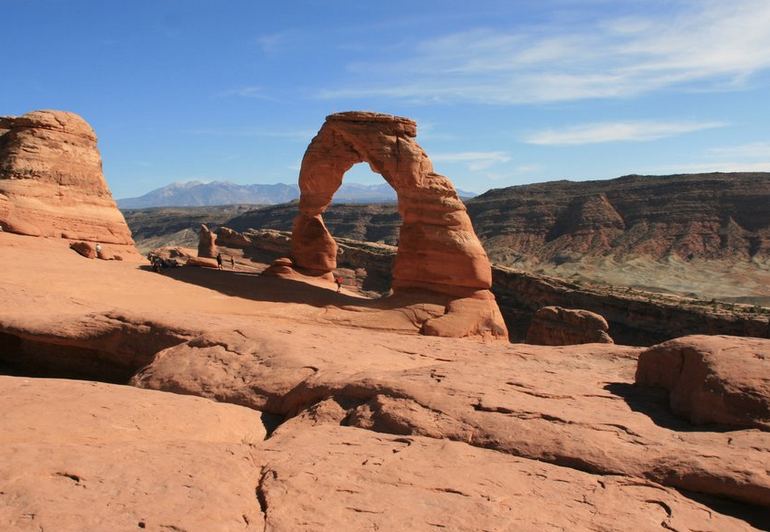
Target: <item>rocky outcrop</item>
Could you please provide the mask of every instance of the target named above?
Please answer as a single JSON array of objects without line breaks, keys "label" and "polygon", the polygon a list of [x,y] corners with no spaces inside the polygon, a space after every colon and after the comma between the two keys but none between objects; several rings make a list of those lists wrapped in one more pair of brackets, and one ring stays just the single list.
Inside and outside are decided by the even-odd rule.
[{"label": "rocky outcrop", "polygon": [[394,290],[426,290],[461,298],[475,298],[485,303],[447,305],[447,316],[439,317],[425,333],[456,334],[457,316],[450,318],[448,314],[484,308],[483,315],[467,314],[464,320],[476,322],[462,329],[483,331],[491,336],[506,337],[507,333],[491,292],[491,270],[486,254],[476,236],[463,204],[448,178],[434,172],[429,158],[415,141],[417,123],[405,118],[366,112],[349,112],[330,115],[310,144],[303,159],[299,179],[300,193],[299,214],[295,219],[292,234],[292,257],[294,266],[303,273],[329,278],[337,265],[337,245],[324,224],[322,214],[330,204],[334,193],[341,185],[344,173],[356,163],[366,162],[397,191],[402,220],[398,249],[394,264],[392,286]]},{"label": "rocky outcrop", "polygon": [[569,345],[591,343],[614,343],[608,333],[609,327],[606,321],[600,314],[580,309],[567,309],[556,306],[548,306],[540,309],[535,313],[527,333],[526,343],[540,345]]},{"label": "rocky outcrop", "polygon": [[208,257],[203,257],[198,256],[194,257],[189,257],[185,263],[185,266],[195,267],[218,268],[218,264],[216,260]]},{"label": "rocky outcrop", "polygon": [[186,265],[189,260],[196,256],[194,249],[174,246],[168,246],[155,249],[149,252],[147,256],[148,260],[153,264],[158,263],[163,267],[178,267]]},{"label": "rocky outcrop", "polygon": [[86,258],[93,259],[97,258],[97,252],[95,244],[88,242],[78,241],[70,243],[70,249],[71,249]]},{"label": "rocky outcrop", "polygon": [[123,255],[119,254],[114,254],[105,250],[104,246],[99,243],[81,241],[78,241],[70,243],[70,249],[87,258],[93,259],[96,258],[103,260],[123,260]]},{"label": "rocky outcrop", "polygon": [[205,258],[212,258],[216,257],[218,252],[217,249],[216,240],[217,236],[215,232],[210,230],[205,224],[200,224],[199,230],[198,257]]},{"label": "rocky outcrop", "polygon": [[669,400],[672,411],[698,425],[707,424],[717,424],[735,428],[760,428],[770,432],[770,340],[721,336],[689,336],[660,344],[641,353],[636,373],[636,381],[638,385],[662,387],[669,391]]},{"label": "rocky outcrop", "polygon": [[94,131],[82,118],[72,113],[57,111],[35,111],[19,117],[0,117],[0,225],[5,231],[32,236],[54,237],[102,243],[107,254],[118,254],[138,258],[130,232],[121,213],[117,208],[102,173],[102,165]]},{"label": "rocky outcrop", "polygon": [[770,211],[765,207],[770,201],[770,173],[712,173],[663,176],[631,175],[615,179],[579,182],[561,181],[494,189],[468,201],[468,210],[478,234],[493,261],[504,264],[548,262],[553,263],[593,256],[609,256],[621,261],[642,257],[658,260],[673,256],[686,260],[701,259],[749,260],[753,258],[766,260],[770,258]]}]

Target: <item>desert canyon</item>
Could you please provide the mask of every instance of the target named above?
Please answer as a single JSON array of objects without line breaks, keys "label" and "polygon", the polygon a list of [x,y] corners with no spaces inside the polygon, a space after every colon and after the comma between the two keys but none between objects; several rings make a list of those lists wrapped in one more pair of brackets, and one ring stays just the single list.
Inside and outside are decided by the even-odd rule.
[{"label": "desert canyon", "polygon": [[[542,261],[570,250],[597,249],[595,260],[611,259],[600,246],[624,235],[635,201],[622,201],[612,190],[533,201],[482,196],[474,205],[495,202],[493,222],[511,229],[495,243],[510,251],[488,253],[484,246],[492,237],[474,231],[476,221],[448,178],[435,172],[429,156],[415,141],[417,124],[409,119],[366,111],[329,115],[306,150],[299,174],[300,197],[290,232],[235,226],[201,227],[198,250],[166,245],[142,257],[104,179],[94,131],[81,117],[62,111],[38,111],[0,119],[0,393],[4,407],[0,412],[0,530],[131,530],[202,531],[261,530],[765,530],[770,528],[770,325],[767,312],[691,306],[672,300],[649,300],[630,289],[601,292],[563,280],[521,272],[489,261],[537,251]],[[334,236],[323,219],[346,171],[359,161],[369,163],[397,192],[398,246]],[[747,223],[767,215],[767,204],[753,214],[739,200],[747,184],[735,182],[739,217],[723,223],[712,216],[687,230],[700,235],[722,235],[730,253],[764,254],[770,226]],[[553,226],[535,238],[509,221],[525,219],[526,203]],[[681,239],[665,235],[656,241],[683,254],[698,253],[714,238]],[[567,223],[577,223],[584,236],[559,240]]]}]

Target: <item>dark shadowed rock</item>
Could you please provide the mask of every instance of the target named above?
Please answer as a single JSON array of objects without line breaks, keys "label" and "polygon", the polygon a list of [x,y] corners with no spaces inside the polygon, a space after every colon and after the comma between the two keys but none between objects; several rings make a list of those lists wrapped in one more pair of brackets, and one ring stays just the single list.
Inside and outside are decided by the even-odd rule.
[{"label": "dark shadowed rock", "polygon": [[580,309],[567,309],[556,306],[542,307],[536,312],[531,324],[527,333],[526,343],[541,345],[569,345],[589,343],[614,343],[608,332],[609,328],[605,319],[596,313]]},{"label": "dark shadowed rock", "polygon": [[636,384],[662,387],[669,391],[669,398],[672,411],[698,425],[713,423],[736,428],[755,427],[770,431],[770,340],[721,336],[690,336],[669,341],[651,348],[641,353],[636,374]]}]

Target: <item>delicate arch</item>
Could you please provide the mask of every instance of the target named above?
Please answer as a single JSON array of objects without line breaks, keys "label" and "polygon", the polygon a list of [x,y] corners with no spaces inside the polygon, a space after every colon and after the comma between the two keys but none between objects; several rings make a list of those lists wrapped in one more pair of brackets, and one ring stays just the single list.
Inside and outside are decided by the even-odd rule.
[{"label": "delicate arch", "polygon": [[300,212],[294,222],[292,240],[293,261],[296,267],[318,274],[325,274],[335,269],[337,246],[323,222],[322,216],[342,182],[343,175],[356,163],[367,162],[374,173],[379,173],[396,190],[402,222],[393,274],[393,289],[420,288],[462,297],[491,298],[491,268],[486,254],[475,233],[465,208],[448,178],[434,172],[430,159],[416,142],[416,122],[406,118],[370,112],[347,112],[330,115],[309,145],[303,159],[299,177],[300,197]]}]

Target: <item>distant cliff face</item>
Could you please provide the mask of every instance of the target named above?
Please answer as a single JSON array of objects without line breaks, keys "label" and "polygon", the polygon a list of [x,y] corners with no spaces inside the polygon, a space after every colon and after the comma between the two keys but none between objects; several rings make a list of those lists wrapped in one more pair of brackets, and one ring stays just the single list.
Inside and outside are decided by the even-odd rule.
[{"label": "distant cliff face", "polygon": [[492,190],[466,203],[476,229],[493,261],[507,264],[532,261],[557,263],[589,256],[609,256],[622,260],[640,256],[656,260],[672,256],[687,260],[695,258],[741,260],[770,258],[770,173],[714,173],[665,176],[627,176],[612,180],[581,182],[562,181]]},{"label": "distant cliff face", "polygon": [[[371,204],[363,205],[341,204],[331,204],[324,213],[324,223],[335,237],[339,237],[372,242],[381,242],[393,245],[397,244],[401,219],[395,204]],[[231,219],[222,225],[240,231],[251,229],[270,229],[291,231],[294,219],[298,213],[298,202],[267,207],[247,212]]]}]

